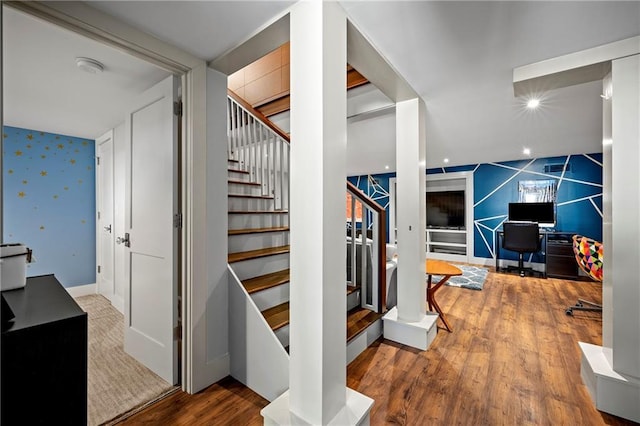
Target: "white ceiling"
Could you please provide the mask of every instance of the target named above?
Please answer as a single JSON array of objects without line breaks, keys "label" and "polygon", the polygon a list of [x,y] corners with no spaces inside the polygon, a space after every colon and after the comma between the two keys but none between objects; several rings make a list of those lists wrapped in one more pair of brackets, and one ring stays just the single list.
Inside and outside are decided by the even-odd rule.
[{"label": "white ceiling", "polygon": [[[523,158],[522,147],[532,148],[532,156],[539,157],[601,151],[601,88],[598,81],[542,94],[543,101],[540,110],[530,111],[523,108],[524,100],[513,96],[512,71],[516,67],[640,34],[640,2],[520,2],[496,2],[492,1],[452,2],[343,1],[341,3],[354,23],[423,98],[427,106],[427,167],[439,167],[446,156],[455,165]],[[292,2],[165,1],[113,2],[89,2],[95,7],[204,59],[215,59],[235,47],[286,11]],[[349,140],[349,154],[349,174],[385,172],[384,165],[395,163],[395,125],[391,110],[386,114],[374,114],[350,121]],[[46,71],[30,80],[31,85],[43,80],[64,88],[63,95],[49,95],[43,100],[30,99],[28,107],[19,111],[33,115],[32,107],[44,102],[50,109],[69,108],[69,98],[80,78],[74,69],[60,70],[55,79]],[[13,60],[8,63],[5,55],[5,82],[53,64],[53,58],[25,67],[20,71],[9,73]],[[123,91],[129,93],[142,89],[131,82]],[[95,103],[85,104],[85,110],[103,107]],[[19,97],[27,97],[26,88],[16,91]],[[60,78],[73,76],[67,87]],[[5,104],[14,104],[5,93]],[[77,115],[76,122],[85,121],[84,116]],[[372,95],[362,94],[364,100]],[[7,93],[12,86],[6,83]]]},{"label": "white ceiling", "polygon": [[[168,73],[133,57],[96,42],[7,7],[3,7],[3,46],[4,124],[12,126],[73,136],[94,139],[124,121],[125,109],[134,96],[166,77]],[[102,74],[90,74],[76,67],[75,57],[90,57],[102,63],[105,68]]]}]

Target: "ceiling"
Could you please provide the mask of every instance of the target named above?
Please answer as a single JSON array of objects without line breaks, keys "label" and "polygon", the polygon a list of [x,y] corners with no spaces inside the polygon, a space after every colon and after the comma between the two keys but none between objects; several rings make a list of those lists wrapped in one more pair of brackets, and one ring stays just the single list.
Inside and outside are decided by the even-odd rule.
[{"label": "ceiling", "polygon": [[[3,40],[4,124],[11,126],[85,138],[95,139],[124,121],[126,108],[136,94],[145,90],[170,74],[143,61],[101,44],[8,7],[3,7]],[[104,73],[90,74],[76,67],[75,57],[90,57],[104,64]]]},{"label": "ceiling", "polygon": [[[540,94],[542,104],[536,111],[524,108],[525,100],[513,96],[512,68],[640,34],[640,1],[608,2],[515,2],[475,1],[467,2],[341,1],[342,5],[353,22],[424,100],[427,107],[427,168],[444,166],[444,157],[449,159],[448,166],[524,158],[522,148],[530,147],[532,158],[601,151],[601,83],[592,82]],[[206,60],[215,59],[236,47],[284,13],[293,2],[173,1],[91,2],[90,5]],[[80,54],[95,57],[97,50],[81,50],[46,57],[33,53],[22,59],[11,59],[11,40],[6,40],[11,28],[19,32],[20,47],[39,33],[8,26],[5,11],[5,117],[10,119],[15,98],[28,100],[13,116],[34,115],[33,108],[46,106],[50,114],[61,106],[83,105],[73,121],[85,122],[83,111],[100,115],[105,92],[92,96],[93,102],[70,99],[79,91],[78,84],[88,78],[106,78],[107,72],[97,76],[80,74],[72,60]],[[395,125],[392,108],[379,113],[364,115],[349,121],[349,144],[348,174],[393,171],[395,161]],[[63,95],[48,94],[41,99],[28,87],[12,90],[13,82],[30,73],[29,86],[44,81],[50,86],[61,86]],[[123,85],[123,92],[130,95],[161,76],[145,78],[141,70],[138,79],[127,79],[129,86]],[[350,104],[361,99],[359,111],[373,98],[369,92],[350,96]],[[68,67],[52,73],[54,62],[64,60]],[[37,36],[38,44],[53,38],[53,33]],[[65,39],[47,47],[52,53]],[[372,101],[372,108],[380,108],[380,99]],[[84,137],[97,136],[95,128],[92,135],[75,133]],[[124,68],[119,74],[124,83]],[[21,70],[11,70],[18,63]]]}]

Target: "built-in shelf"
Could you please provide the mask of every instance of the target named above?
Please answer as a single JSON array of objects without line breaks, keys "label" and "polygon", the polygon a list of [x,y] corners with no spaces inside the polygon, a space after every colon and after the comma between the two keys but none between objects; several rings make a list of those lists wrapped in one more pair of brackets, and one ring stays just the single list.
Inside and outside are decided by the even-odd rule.
[{"label": "built-in shelf", "polygon": [[458,260],[449,256],[467,256],[467,231],[458,229],[428,228],[426,231],[426,249],[427,257],[436,258],[443,258],[443,260]]}]

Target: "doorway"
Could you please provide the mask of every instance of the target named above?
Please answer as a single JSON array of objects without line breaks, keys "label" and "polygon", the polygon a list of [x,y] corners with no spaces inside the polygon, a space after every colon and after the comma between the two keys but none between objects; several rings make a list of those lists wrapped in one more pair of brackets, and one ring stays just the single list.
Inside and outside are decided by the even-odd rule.
[{"label": "doorway", "polygon": [[[26,110],[31,120],[42,111],[34,107],[41,107],[47,116],[55,116],[59,110],[78,121],[71,127],[64,127],[61,118],[54,122],[29,121],[5,123],[59,135],[83,133],[83,139],[95,139],[97,157],[102,159],[103,170],[112,170],[95,176],[97,180],[110,182],[110,185],[97,185],[96,190],[98,208],[96,214],[100,212],[97,229],[89,229],[85,232],[96,235],[95,242],[96,250],[99,254],[96,264],[96,284],[82,283],[82,287],[93,285],[94,292],[106,295],[112,304],[122,310],[125,306],[124,300],[117,300],[120,277],[129,275],[118,270],[118,258],[126,255],[117,256],[123,250],[117,250],[115,242],[118,229],[114,226],[117,215],[125,216],[122,210],[126,203],[118,204],[118,200],[126,198],[116,191],[116,178],[124,175],[114,170],[114,165],[122,163],[118,158],[119,153],[113,140],[125,133],[117,131],[124,124],[127,111],[122,110],[119,119],[123,124],[114,123],[103,136],[97,137],[96,130],[100,126],[86,127],[86,123],[91,123],[96,116],[105,116],[109,114],[100,104],[106,103],[106,95],[103,91],[104,98],[96,96],[89,101],[78,101],[69,91],[83,91],[81,82],[88,78],[84,74],[58,73],[53,72],[54,62],[76,57],[87,52],[97,55],[104,52],[104,74],[110,73],[117,75],[111,79],[96,80],[94,84],[101,90],[121,90],[116,86],[108,86],[119,82],[127,86],[128,92],[135,92],[139,85],[149,89],[160,77],[165,78],[172,73],[165,70],[154,71],[149,75],[137,75],[137,83],[124,77],[128,72],[133,71],[141,60],[134,58],[130,59],[136,64],[127,64],[127,58],[113,63],[109,60],[119,57],[129,56],[81,36],[8,7],[3,6],[3,21],[18,20],[22,23],[16,26],[23,29],[25,21],[30,25],[36,25],[45,29],[27,32],[36,44],[47,46],[45,41],[65,47],[67,42],[73,47],[83,46],[76,52],[71,52],[67,49],[60,52],[42,52],[37,56],[41,59],[48,54],[55,59],[47,62],[49,71],[48,79],[49,85],[40,92],[46,92],[43,100],[39,102],[32,97],[30,101],[34,108]],[[11,33],[12,25],[4,25],[3,39],[9,45],[19,39],[19,47],[14,51],[28,51],[28,37]],[[7,69],[21,61],[5,59],[3,69],[8,71],[5,75],[6,86],[14,88],[20,86],[17,81],[11,79],[17,75]],[[5,119],[16,120],[12,110],[19,110],[19,102],[11,100],[5,91]],[[179,382],[180,367],[177,363],[180,341],[177,341],[173,356],[176,360],[176,365],[169,381],[172,385]],[[178,280],[178,269],[175,268],[175,287],[170,297],[172,306],[178,306],[179,295]],[[172,204],[180,205],[177,188],[180,184],[179,176],[175,176],[171,198]],[[32,74],[34,67],[27,67],[25,75],[30,81],[31,86],[43,79]],[[173,336],[176,332],[177,318],[175,322],[163,328],[163,333]],[[179,258],[177,250],[171,248],[170,264],[178,264]],[[46,90],[64,87],[68,91],[62,95],[53,95]],[[71,106],[80,102],[86,113],[74,111]],[[169,213],[172,231],[177,235],[181,230],[173,230],[173,220],[174,210]],[[22,92],[23,97],[32,93],[23,87]],[[180,160],[176,157],[171,157],[169,161],[173,164]],[[47,102],[52,100],[58,104],[53,107]],[[170,116],[172,121],[176,121],[171,108]],[[41,31],[51,33],[43,38]],[[176,151],[181,148],[176,144],[172,148]],[[178,126],[174,126],[177,141]],[[172,89],[177,93],[177,85]],[[182,240],[176,236],[175,242]],[[140,316],[135,318],[140,324]],[[71,81],[63,79],[70,76]],[[170,77],[177,82],[177,77]]]}]

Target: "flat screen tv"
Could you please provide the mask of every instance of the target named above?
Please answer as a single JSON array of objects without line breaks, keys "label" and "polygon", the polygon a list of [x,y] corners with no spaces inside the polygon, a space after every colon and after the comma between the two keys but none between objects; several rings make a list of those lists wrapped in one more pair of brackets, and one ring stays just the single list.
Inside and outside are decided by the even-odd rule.
[{"label": "flat screen tv", "polygon": [[465,190],[457,190],[455,191],[431,191],[426,193],[426,219],[427,227],[436,228],[442,228],[465,229]]},{"label": "flat screen tv", "polygon": [[537,222],[540,227],[555,227],[555,206],[553,202],[530,202],[526,203],[509,203],[508,210],[508,221],[524,221]]}]

